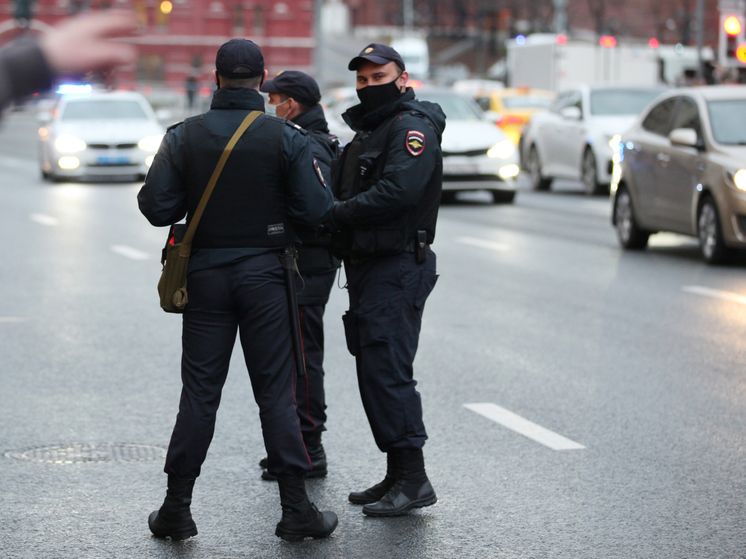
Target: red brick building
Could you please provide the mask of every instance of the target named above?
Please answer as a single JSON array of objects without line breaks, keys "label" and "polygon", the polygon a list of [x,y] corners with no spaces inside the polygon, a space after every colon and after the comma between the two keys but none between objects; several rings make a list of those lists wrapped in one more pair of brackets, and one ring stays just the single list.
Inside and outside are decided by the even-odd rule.
[{"label": "red brick building", "polygon": [[[314,45],[314,0],[34,0],[31,32],[38,33],[70,14],[80,11],[110,7],[131,9],[135,11],[141,23],[141,31],[131,40],[139,46],[140,55],[136,67],[122,69],[118,75],[118,82],[124,85],[135,82],[174,86],[183,84],[187,76],[195,74],[202,85],[210,84],[217,48],[232,37],[244,37],[252,40],[263,48],[267,69],[273,74],[285,68],[311,69]],[[13,18],[15,0],[0,0],[0,46],[19,34]]]}]

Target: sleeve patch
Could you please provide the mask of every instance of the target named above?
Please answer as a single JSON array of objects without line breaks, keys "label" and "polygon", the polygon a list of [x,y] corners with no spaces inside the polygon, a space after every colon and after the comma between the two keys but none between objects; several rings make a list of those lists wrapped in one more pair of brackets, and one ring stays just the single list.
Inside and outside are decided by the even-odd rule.
[{"label": "sleeve patch", "polygon": [[421,132],[414,130],[410,130],[406,136],[406,146],[408,151],[414,156],[418,156],[423,152],[425,144],[425,135]]},{"label": "sleeve patch", "polygon": [[324,187],[328,189],[327,183],[325,181],[322,171],[318,162],[316,158],[314,158],[313,161],[314,168],[317,175],[321,183]]}]

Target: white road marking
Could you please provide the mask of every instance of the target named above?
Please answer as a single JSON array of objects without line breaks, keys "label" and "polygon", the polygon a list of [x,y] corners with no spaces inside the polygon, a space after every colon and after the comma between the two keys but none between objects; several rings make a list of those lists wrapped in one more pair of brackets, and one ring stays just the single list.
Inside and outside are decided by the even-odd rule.
[{"label": "white road marking", "polygon": [[658,233],[651,236],[648,243],[648,246],[665,248],[670,247],[697,246],[697,241],[691,237],[670,233]]},{"label": "white road marking", "polygon": [[127,246],[121,245],[112,245],[110,248],[113,252],[134,260],[142,260],[149,259],[150,255],[142,251]]},{"label": "white road marking", "polygon": [[473,237],[458,237],[454,240],[459,243],[480,247],[500,252],[505,251],[509,251],[510,247],[506,244]]},{"label": "white road marking", "polygon": [[14,323],[25,322],[29,319],[22,317],[11,317],[13,316],[4,317],[0,316],[0,323]]},{"label": "white road marking", "polygon": [[57,218],[43,214],[38,214],[34,213],[36,214],[31,214],[30,218],[31,220],[46,226],[56,226],[59,222]]},{"label": "white road marking", "polygon": [[493,403],[475,403],[473,404],[463,404],[466,408],[495,422],[554,450],[569,450],[584,449],[584,446],[536,424],[512,412]]},{"label": "white road marking", "polygon": [[746,304],[746,296],[735,293],[717,290],[699,286],[682,286],[682,291],[689,293],[735,302],[743,304]]}]

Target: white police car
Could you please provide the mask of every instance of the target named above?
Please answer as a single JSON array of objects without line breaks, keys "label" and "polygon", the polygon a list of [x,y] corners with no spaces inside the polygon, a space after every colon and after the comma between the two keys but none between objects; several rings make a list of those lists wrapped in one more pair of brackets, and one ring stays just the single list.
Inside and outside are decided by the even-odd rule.
[{"label": "white police car", "polygon": [[42,177],[49,180],[80,179],[144,178],[160,145],[164,131],[153,110],[141,94],[133,92],[100,92],[73,90],[73,94],[66,94],[64,88],[58,102],[51,112],[38,115],[43,124],[39,131],[39,154]]}]

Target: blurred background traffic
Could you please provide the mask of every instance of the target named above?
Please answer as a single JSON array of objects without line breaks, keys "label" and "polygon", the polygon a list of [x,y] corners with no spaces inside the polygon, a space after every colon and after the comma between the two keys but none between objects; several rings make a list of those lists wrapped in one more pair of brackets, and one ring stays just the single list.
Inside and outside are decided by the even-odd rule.
[{"label": "blurred background traffic", "polygon": [[[353,135],[341,115],[358,101],[347,63],[367,42],[389,43],[402,55],[418,97],[439,103],[449,119],[443,140],[444,162],[443,202],[453,202],[459,192],[486,191],[495,203],[511,203],[522,185],[537,191],[550,190],[557,181],[573,181],[588,195],[613,195],[611,217],[623,248],[644,249],[648,236],[662,230],[698,237],[707,262],[721,262],[746,243],[746,163],[739,137],[710,124],[710,101],[698,101],[697,87],[728,85],[715,103],[731,108],[735,124],[746,93],[746,57],[745,4],[743,0],[710,0],[613,3],[609,0],[453,1],[415,0],[283,0],[119,0],[99,3],[76,0],[12,0],[0,8],[0,46],[24,34],[41,34],[67,15],[112,7],[133,9],[141,26],[133,41],[140,51],[137,63],[113,73],[62,77],[54,90],[19,101],[14,109],[35,112],[39,121],[38,156],[42,179],[49,180],[144,178],[165,127],[208,108],[214,88],[212,73],[216,48],[231,36],[245,36],[262,46],[271,77],[288,68],[306,71],[318,80],[331,131],[345,144]],[[659,99],[666,99],[665,122],[656,122],[654,132],[663,142],[646,142],[648,114]],[[625,150],[640,154],[635,166],[623,163]],[[676,206],[683,215],[646,219]],[[671,88],[692,87],[695,93],[670,96]],[[624,135],[636,127],[644,132],[636,143]],[[639,180],[635,175],[656,176],[654,181]],[[679,186],[666,188],[661,185],[672,180]],[[660,189],[656,194],[645,193],[646,188]],[[661,191],[678,198],[668,201]]]}]

